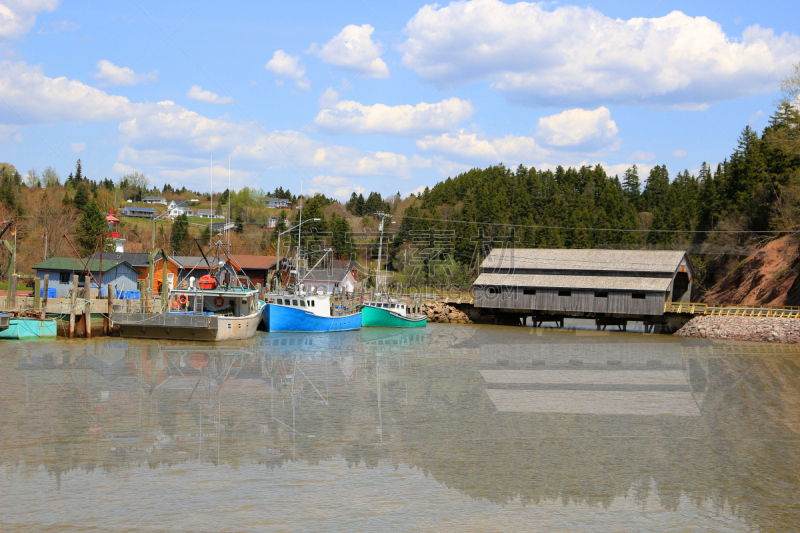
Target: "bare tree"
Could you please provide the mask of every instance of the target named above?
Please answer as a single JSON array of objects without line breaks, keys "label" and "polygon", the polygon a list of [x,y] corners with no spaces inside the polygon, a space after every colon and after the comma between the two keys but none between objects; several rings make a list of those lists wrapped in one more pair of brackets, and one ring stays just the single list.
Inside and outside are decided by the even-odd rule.
[{"label": "bare tree", "polygon": [[61,185],[60,177],[56,171],[52,166],[48,166],[42,173],[42,179],[41,179],[43,187],[48,187],[57,186]]},{"label": "bare tree", "polygon": [[24,179],[27,186],[32,188],[37,187],[41,187],[41,179],[38,174],[36,169],[32,167],[26,174]]}]

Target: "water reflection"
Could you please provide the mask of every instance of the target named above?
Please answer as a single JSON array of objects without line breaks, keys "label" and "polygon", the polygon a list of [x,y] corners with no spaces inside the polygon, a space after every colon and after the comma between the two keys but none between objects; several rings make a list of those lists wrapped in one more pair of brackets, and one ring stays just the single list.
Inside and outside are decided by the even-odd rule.
[{"label": "water reflection", "polygon": [[589,513],[631,500],[644,515],[653,501],[666,511],[678,511],[687,500],[698,511],[739,518],[749,529],[792,530],[800,518],[796,495],[800,457],[800,372],[797,351],[781,348],[765,354],[743,346],[630,335],[588,336],[560,331],[530,332],[523,328],[433,327],[421,332],[366,330],[346,335],[269,334],[222,347],[114,339],[89,342],[11,343],[0,363],[3,372],[0,462],[7,473],[46,470],[58,489],[69,472],[102,472],[109,475],[144,466],[153,469],[189,465],[224,465],[249,471],[262,465],[271,473],[288,468],[304,483],[298,469],[343,460],[348,468],[378,469],[382,464],[419,471],[442,487],[494,505],[518,502],[534,507],[551,501],[582,506]]}]

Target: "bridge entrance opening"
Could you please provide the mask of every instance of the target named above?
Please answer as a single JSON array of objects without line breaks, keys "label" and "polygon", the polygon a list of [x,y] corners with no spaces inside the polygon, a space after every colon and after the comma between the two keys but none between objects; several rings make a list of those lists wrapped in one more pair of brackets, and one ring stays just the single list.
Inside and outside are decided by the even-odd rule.
[{"label": "bridge entrance opening", "polygon": [[689,290],[690,284],[689,275],[685,272],[679,272],[675,277],[673,286],[672,301],[675,302],[688,302],[690,294]]}]

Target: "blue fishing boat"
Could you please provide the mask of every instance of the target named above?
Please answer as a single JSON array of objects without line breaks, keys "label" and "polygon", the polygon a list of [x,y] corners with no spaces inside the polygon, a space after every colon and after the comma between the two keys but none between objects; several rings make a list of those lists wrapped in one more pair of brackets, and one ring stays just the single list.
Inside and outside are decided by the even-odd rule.
[{"label": "blue fishing boat", "polygon": [[55,319],[45,319],[22,317],[17,318],[6,315],[0,315],[0,339],[20,339],[44,337],[51,337],[57,335],[57,323]]},{"label": "blue fishing boat", "polygon": [[357,330],[361,328],[361,312],[349,313],[343,305],[332,304],[329,294],[307,294],[301,293],[272,294],[267,296],[267,301],[262,313],[263,319],[268,331],[303,332],[324,332]]}]

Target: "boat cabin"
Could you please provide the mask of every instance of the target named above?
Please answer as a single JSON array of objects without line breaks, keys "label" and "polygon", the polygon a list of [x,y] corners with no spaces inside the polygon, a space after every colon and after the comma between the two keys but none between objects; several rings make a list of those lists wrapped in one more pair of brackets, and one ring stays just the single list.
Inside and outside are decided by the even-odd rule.
[{"label": "boat cabin", "polygon": [[271,303],[284,306],[298,308],[304,311],[308,311],[317,316],[326,317],[331,317],[330,298],[328,295],[310,294],[287,294],[273,297]]},{"label": "boat cabin", "polygon": [[229,289],[225,290],[201,290],[190,288],[188,289],[176,289],[171,292],[169,313],[203,315],[242,317],[255,313],[258,307],[258,291]]},{"label": "boat cabin", "polygon": [[362,305],[365,307],[381,308],[386,309],[393,313],[403,316],[406,316],[406,310],[407,312],[406,304],[397,302],[366,302]]}]

